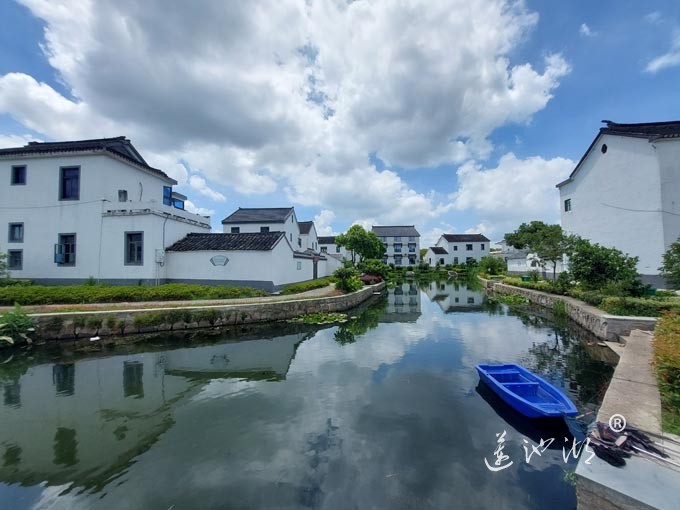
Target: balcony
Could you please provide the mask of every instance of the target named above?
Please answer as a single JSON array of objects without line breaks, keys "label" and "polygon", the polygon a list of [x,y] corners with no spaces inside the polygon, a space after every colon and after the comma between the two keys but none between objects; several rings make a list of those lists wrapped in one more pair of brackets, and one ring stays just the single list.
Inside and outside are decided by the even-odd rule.
[{"label": "balcony", "polygon": [[120,202],[102,201],[102,216],[110,217],[119,216],[130,216],[151,214],[187,223],[193,224],[210,229],[210,218],[206,217],[154,201],[138,202]]}]

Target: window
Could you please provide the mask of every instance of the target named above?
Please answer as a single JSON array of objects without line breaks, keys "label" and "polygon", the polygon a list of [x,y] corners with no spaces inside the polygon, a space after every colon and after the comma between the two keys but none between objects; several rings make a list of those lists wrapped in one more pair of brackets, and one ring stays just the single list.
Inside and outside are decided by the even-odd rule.
[{"label": "window", "polygon": [[301,270],[302,269],[302,265],[301,261],[298,261],[297,264],[297,270]]},{"label": "window", "polygon": [[290,241],[292,244],[292,237],[293,237],[291,232],[290,235]]},{"label": "window", "polygon": [[395,255],[394,260],[395,258],[395,265],[401,265],[402,263],[402,256],[400,255]]},{"label": "window", "polygon": [[454,257],[454,261],[453,263],[454,265],[458,265],[459,264],[459,260],[458,257]]},{"label": "window", "polygon": [[60,266],[75,266],[76,260],[76,234],[58,234],[58,242],[55,246],[54,260]]},{"label": "window", "polygon": [[402,251],[402,244],[394,244],[394,252],[397,253],[401,253]]},{"label": "window", "polygon": [[321,247],[321,253],[327,253],[327,247],[323,246],[325,247]]},{"label": "window", "polygon": [[567,212],[571,211],[572,209],[571,199],[566,199],[564,202],[564,211]]},{"label": "window", "polygon": [[11,171],[11,185],[26,185],[26,165],[21,165],[19,166],[12,166]]},{"label": "window", "polygon": [[79,200],[80,182],[80,167],[60,167],[60,194],[59,196],[60,200]]},{"label": "window", "polygon": [[9,225],[8,242],[13,243],[19,243],[23,242],[24,238],[24,223],[10,223]]},{"label": "window", "polygon": [[297,241],[298,243],[298,247],[300,247],[300,249],[302,245],[301,238],[298,237]]},{"label": "window", "polygon": [[445,260],[444,258],[440,258],[439,263],[439,264],[443,266],[444,264],[445,266]]},{"label": "window", "polygon": [[415,236],[409,236],[408,241],[411,242],[415,242],[416,238],[415,240]]},{"label": "window", "polygon": [[143,363],[139,361],[126,361],[122,364],[124,369],[123,376],[123,391],[124,397],[142,398],[144,397],[143,374]]},{"label": "window", "polygon": [[480,248],[483,252],[485,250],[485,246],[486,245],[482,244],[481,243]]},{"label": "window", "polygon": [[475,258],[473,257],[467,257],[466,260],[466,264],[470,264],[476,262]]},{"label": "window", "polygon": [[455,245],[454,244],[453,251],[458,251],[458,247],[459,246]]},{"label": "window", "polygon": [[163,204],[168,206],[172,206],[173,201],[172,200],[172,188],[169,186],[163,186]]},{"label": "window", "polygon": [[473,245],[471,244],[466,244],[466,250],[468,251],[472,251],[473,249]]},{"label": "window", "polygon": [[179,198],[174,198],[173,201],[173,207],[178,209],[183,210],[185,209],[185,201]]},{"label": "window", "polygon": [[269,233],[270,230],[269,227],[268,227],[262,226],[264,227],[260,227],[260,232],[263,233]]},{"label": "window", "polygon": [[401,242],[401,236],[395,236],[394,238],[394,242]]},{"label": "window", "polygon": [[416,257],[414,256],[409,256],[409,264],[411,265],[415,265],[416,263]]},{"label": "window", "polygon": [[470,304],[474,304],[475,302],[474,297],[468,297],[467,299],[467,303]]},{"label": "window", "polygon": [[455,303],[459,303],[459,297],[455,297],[454,301]]},{"label": "window", "polygon": [[125,232],[125,265],[143,265],[143,232]]},{"label": "window", "polygon": [[127,202],[128,200],[128,195],[127,190],[118,190],[118,201],[121,202]]},{"label": "window", "polygon": [[606,144],[604,144],[601,146],[601,150],[602,154],[605,154],[607,152],[608,148]]},{"label": "window", "polygon": [[340,246],[336,245],[336,253],[340,253]]},{"label": "window", "polygon": [[23,265],[23,250],[8,250],[7,268],[10,270],[21,270]]},{"label": "window", "polygon": [[235,234],[239,234],[240,232],[240,227],[231,227],[230,232],[230,233]]},{"label": "window", "polygon": [[408,248],[409,253],[415,253],[416,249],[416,245],[414,244],[410,244],[409,243]]}]

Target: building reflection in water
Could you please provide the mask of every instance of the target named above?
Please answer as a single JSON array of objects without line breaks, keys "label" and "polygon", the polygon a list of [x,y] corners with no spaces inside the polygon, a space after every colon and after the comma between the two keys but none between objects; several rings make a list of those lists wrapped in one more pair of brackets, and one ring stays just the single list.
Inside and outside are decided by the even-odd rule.
[{"label": "building reflection in water", "polygon": [[76,363],[34,365],[29,361],[19,373],[10,372],[12,364],[0,365],[0,380],[3,385],[5,406],[0,413],[0,483],[32,485],[42,483],[96,489],[121,472],[139,455],[152,446],[174,423],[174,412],[213,379],[236,378],[242,380],[284,380],[298,346],[310,333],[296,333],[271,339],[259,339],[112,357],[80,360]]},{"label": "building reflection in water", "polygon": [[421,298],[419,289],[417,283],[412,282],[398,284],[392,288],[387,288],[387,306],[385,310],[385,315],[381,318],[380,322],[414,322],[421,316]]},{"label": "building reflection in water", "polygon": [[452,280],[425,283],[423,288],[426,294],[431,301],[437,303],[444,312],[453,311],[473,307],[478,307],[484,304],[484,295],[483,291],[470,288],[466,283]]}]

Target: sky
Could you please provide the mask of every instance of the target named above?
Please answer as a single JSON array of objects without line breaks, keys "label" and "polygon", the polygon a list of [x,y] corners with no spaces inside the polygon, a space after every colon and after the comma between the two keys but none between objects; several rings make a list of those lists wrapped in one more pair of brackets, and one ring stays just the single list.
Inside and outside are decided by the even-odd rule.
[{"label": "sky", "polygon": [[16,147],[32,140],[52,141],[127,136],[150,164],[163,170],[179,182],[175,189],[189,196],[187,209],[211,216],[213,228],[220,231],[220,221],[238,207],[295,207],[299,220],[314,220],[320,236],[341,233],[352,224],[415,225],[421,234],[421,247],[433,244],[441,233],[482,232],[495,242],[527,220],[560,221],[556,185],[570,173],[606,119],[621,122],[680,121],[680,1],[616,0],[555,2],[544,0],[277,0],[225,1],[197,0],[1,0],[0,5],[0,147]]}]

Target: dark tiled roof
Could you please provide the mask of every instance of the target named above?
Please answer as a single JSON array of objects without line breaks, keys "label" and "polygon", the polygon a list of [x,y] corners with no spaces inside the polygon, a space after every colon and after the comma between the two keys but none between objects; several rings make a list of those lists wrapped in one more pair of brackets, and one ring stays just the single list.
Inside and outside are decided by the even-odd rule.
[{"label": "dark tiled roof", "polygon": [[316,258],[322,260],[327,260],[324,255],[321,255],[316,253],[312,251],[307,250],[303,252],[298,251],[294,251],[293,256],[295,258],[313,259]]},{"label": "dark tiled roof", "polygon": [[295,210],[291,207],[286,208],[240,208],[221,221],[224,224],[253,223],[284,223],[288,217]]},{"label": "dark tiled roof", "polygon": [[320,236],[319,238],[318,236],[318,241],[319,245],[334,244],[335,244],[335,241],[336,237],[334,236]]},{"label": "dark tiled roof", "polygon": [[61,142],[30,142],[23,147],[0,149],[0,157],[5,156],[43,154],[71,153],[82,152],[106,152],[111,153],[169,180],[177,183],[161,170],[152,167],[151,168],[126,137],[120,135],[120,137]]},{"label": "dark tiled roof", "polygon": [[202,234],[204,233],[190,233],[185,237],[176,242],[165,251],[228,251],[233,250],[266,251],[272,250],[278,242],[286,234],[283,232],[270,232],[268,233],[244,233],[236,234],[214,233]]},{"label": "dark tiled roof", "polygon": [[488,238],[481,234],[442,234],[446,241],[451,242],[491,242]]},{"label": "dark tiled roof", "polygon": [[420,235],[413,225],[407,226],[373,226],[372,230],[377,236],[382,237],[409,236],[419,237]]},{"label": "dark tiled roof", "polygon": [[680,138],[680,121],[670,121],[651,123],[621,124],[607,120],[603,120],[607,127],[602,127],[573,170],[567,179],[557,184],[556,187],[560,188],[563,185],[570,182],[583,163],[586,158],[598,141],[601,135],[606,134],[642,138],[646,138],[649,140],[672,138]]},{"label": "dark tiled roof", "polygon": [[600,129],[600,133],[627,136],[641,137],[653,139],[658,138],[672,138],[680,136],[680,121],[673,121],[649,123],[621,124],[606,120],[603,121],[607,126]]},{"label": "dark tiled roof", "polygon": [[435,254],[448,254],[448,251],[442,247],[435,246],[428,248]]},{"label": "dark tiled roof", "polygon": [[302,234],[309,234],[311,230],[311,228],[314,224],[313,221],[305,221],[301,222],[298,222],[299,227],[301,235]]}]

